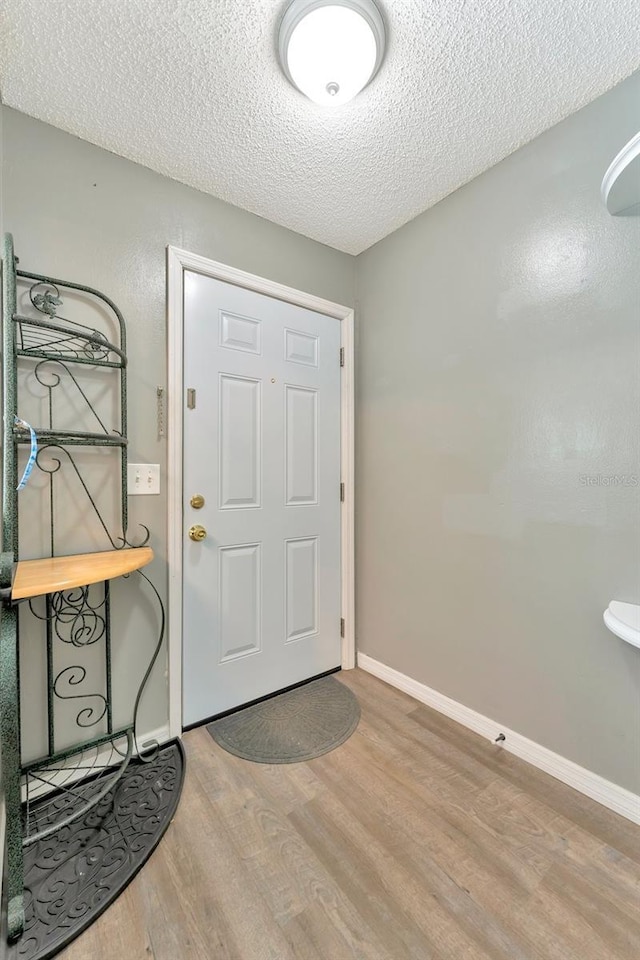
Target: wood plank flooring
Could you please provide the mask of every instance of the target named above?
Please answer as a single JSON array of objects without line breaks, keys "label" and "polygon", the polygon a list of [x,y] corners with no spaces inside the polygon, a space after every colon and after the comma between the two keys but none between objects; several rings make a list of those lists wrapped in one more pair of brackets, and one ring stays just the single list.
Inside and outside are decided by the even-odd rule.
[{"label": "wood plank flooring", "polygon": [[326,756],[301,764],[271,766],[252,764],[225,753],[202,728],[186,733],[187,775],[179,811],[159,847],[137,878],[99,920],[60,956],[61,960],[558,960],[640,960],[640,830],[627,821],[362,671],[356,670],[337,675],[358,695],[363,712],[359,728],[348,742]]}]

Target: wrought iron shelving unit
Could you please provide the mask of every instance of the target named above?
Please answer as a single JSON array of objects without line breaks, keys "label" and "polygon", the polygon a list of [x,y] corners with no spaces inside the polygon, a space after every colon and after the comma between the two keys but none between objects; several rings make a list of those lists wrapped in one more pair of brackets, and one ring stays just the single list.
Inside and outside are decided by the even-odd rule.
[{"label": "wrought iron shelving unit", "polygon": [[[136,750],[136,723],[141,697],[163,643],[164,613],[158,592],[140,568],[153,558],[146,526],[141,543],[135,546],[127,537],[127,373],[125,321],[116,305],[104,294],[89,287],[18,270],[11,235],[5,235],[3,251],[3,335],[2,362],[4,417],[2,476],[2,552],[0,556],[0,731],[2,738],[2,775],[6,804],[6,834],[7,932],[10,942],[20,938],[24,927],[23,848],[56,832],[101,802],[121,777],[135,751],[143,760],[154,754]],[[127,722],[116,724],[113,710],[111,579],[134,572],[146,583],[159,606],[161,627]],[[39,493],[49,517],[48,558],[20,561],[18,465],[21,448],[33,442],[29,424],[19,419],[21,396],[28,381],[38,384],[47,415],[45,425],[34,425],[38,448],[32,468],[45,477]],[[46,655],[46,753],[27,762],[22,761],[20,719],[20,629],[26,618],[42,632]],[[56,484],[66,469],[85,499],[96,528],[112,549],[69,557],[58,555]],[[72,451],[82,447],[116,448],[118,460],[119,534],[113,534]],[[102,369],[118,380],[117,427],[109,430],[82,381],[82,375]],[[112,339],[100,328],[60,316],[61,290],[92,305],[116,334]],[[56,398],[66,389],[82,407],[90,429],[58,426]],[[72,701],[77,741],[68,744],[69,734],[59,730],[58,708]],[[102,646],[100,689],[91,688],[85,654]],[[18,312],[18,284],[27,289],[31,306],[25,313]],[[58,650],[73,651],[73,662],[59,656]]]}]

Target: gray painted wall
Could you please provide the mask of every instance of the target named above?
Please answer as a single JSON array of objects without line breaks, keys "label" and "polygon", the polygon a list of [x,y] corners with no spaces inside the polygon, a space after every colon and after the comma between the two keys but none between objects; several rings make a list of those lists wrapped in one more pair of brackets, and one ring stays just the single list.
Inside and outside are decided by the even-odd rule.
[{"label": "gray painted wall", "polygon": [[[121,305],[129,322],[131,370],[131,460],[162,462],[164,490],[165,444],[156,440],[155,387],[165,383],[165,246],[168,242],[342,303],[353,303],[354,265],[358,270],[357,551],[358,642],[361,650],[628,788],[640,791],[638,756],[640,653],[607,633],[601,614],[610,598],[639,601],[638,487],[584,482],[581,477],[638,476],[638,348],[640,220],[610,218],[599,200],[600,179],[613,154],[636,130],[640,79],[638,75],[548,132],[355,260],[142,168],[13,111],[4,108],[4,216],[26,268],[79,279],[103,289]],[[152,527],[158,559],[152,573],[164,591],[166,546],[165,496],[132,500],[132,527],[138,519]],[[165,718],[164,678],[158,670],[145,708],[143,725],[151,730]],[[152,615],[140,609],[134,633],[146,642],[152,637]]]},{"label": "gray painted wall", "polygon": [[[357,519],[357,635],[362,651],[619,784],[639,793],[640,653],[605,630],[601,615],[611,598],[640,602],[638,449],[639,423],[640,218],[610,218],[599,198],[600,181],[612,157],[639,128],[640,75],[635,75],[361,255],[358,260]],[[606,483],[612,475],[626,476],[628,485]]]},{"label": "gray painted wall", "polygon": [[[149,525],[157,558],[149,573],[166,598],[166,442],[156,439],[156,385],[166,385],[165,248],[168,243],[346,305],[353,304],[355,259],[166,178],[8,108],[3,108],[3,145],[4,226],[13,233],[22,268],[80,282],[103,290],[119,305],[128,323],[130,395],[129,414],[130,462],[160,462],[163,494],[159,497],[137,497],[130,500],[130,531],[135,532],[137,521]],[[117,681],[131,687],[153,642],[156,619],[150,604],[128,591],[125,624],[127,642],[117,652]],[[143,731],[163,725],[167,712],[165,664],[158,665],[141,715]],[[31,683],[28,711],[23,711],[27,753],[36,753],[42,702],[40,666],[33,664],[25,682]]]}]

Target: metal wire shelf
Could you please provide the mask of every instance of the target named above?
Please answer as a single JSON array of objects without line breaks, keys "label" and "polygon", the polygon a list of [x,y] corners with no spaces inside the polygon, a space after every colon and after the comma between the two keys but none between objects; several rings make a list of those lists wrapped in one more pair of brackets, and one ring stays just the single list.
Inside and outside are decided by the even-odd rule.
[{"label": "metal wire shelf", "polygon": [[[33,427],[39,440],[53,444],[76,445],[108,446],[127,447],[128,439],[117,434],[107,434],[77,431],[53,430],[37,427]],[[19,426],[14,426],[14,435],[17,443],[30,443],[30,434],[26,429]],[[44,442],[39,445],[44,447]]]},{"label": "metal wire shelf", "polygon": [[24,766],[23,771],[23,846],[27,847],[61,829],[97,805],[115,786],[124,773],[132,757],[134,742],[133,728],[129,727],[106,737]]},{"label": "metal wire shelf", "polygon": [[63,359],[68,362],[78,362],[98,366],[121,368],[126,365],[126,358],[120,348],[109,342],[101,332],[65,319],[63,323],[48,321],[43,319],[29,318],[14,314],[13,319],[16,325],[17,356],[45,359]]}]

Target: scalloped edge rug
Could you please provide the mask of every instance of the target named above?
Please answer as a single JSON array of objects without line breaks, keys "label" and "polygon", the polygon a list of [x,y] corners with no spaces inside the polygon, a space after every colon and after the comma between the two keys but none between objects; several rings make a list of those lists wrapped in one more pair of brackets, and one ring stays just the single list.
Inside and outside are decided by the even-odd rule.
[{"label": "scalloped edge rug", "polygon": [[[171,822],[178,806],[184,778],[185,756],[181,741],[173,741],[161,746],[152,760],[133,759],[117,784],[96,806],[68,825],[25,849],[25,931],[17,943],[0,945],[1,960],[49,960],[79,936],[125,889],[152,854]],[[6,915],[6,893],[3,904],[3,915]]]}]

